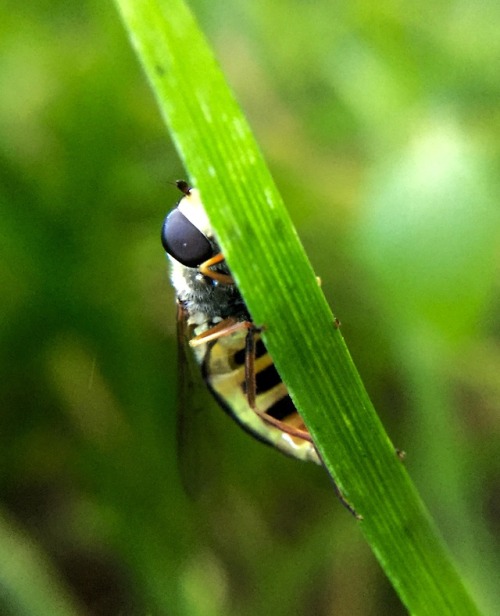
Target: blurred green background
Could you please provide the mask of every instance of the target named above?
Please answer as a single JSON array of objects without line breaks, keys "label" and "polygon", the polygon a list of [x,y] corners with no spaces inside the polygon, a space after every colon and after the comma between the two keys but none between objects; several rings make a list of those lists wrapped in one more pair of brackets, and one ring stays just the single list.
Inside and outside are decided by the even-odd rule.
[{"label": "blurred green background", "polygon": [[[192,500],[180,484],[176,448],[177,375],[174,297],[158,235],[163,218],[180,196],[169,182],[185,177],[112,3],[29,0],[23,3],[4,2],[0,10],[0,102],[1,372],[0,613],[8,615],[196,615],[254,614],[381,615],[406,613],[348,513],[339,505],[322,470],[286,458],[252,440],[234,425],[200,389],[193,403],[196,417],[182,454],[201,493]],[[380,3],[277,0],[271,3],[213,1],[191,4],[209,38],[257,136],[346,339],[364,381],[395,445],[407,451],[406,465],[439,525],[467,584],[486,613],[495,614],[500,598],[500,420],[499,268],[500,210],[500,4],[491,2]]]}]

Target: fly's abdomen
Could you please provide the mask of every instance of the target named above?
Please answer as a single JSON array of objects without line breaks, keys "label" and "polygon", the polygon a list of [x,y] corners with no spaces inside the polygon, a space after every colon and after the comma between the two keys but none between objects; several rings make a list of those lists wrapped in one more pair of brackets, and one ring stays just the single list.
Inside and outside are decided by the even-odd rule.
[{"label": "fly's abdomen", "polygon": [[[238,331],[222,337],[207,345],[202,364],[205,378],[212,391],[227,411],[250,433],[261,440],[276,447],[286,454],[304,460],[310,460],[320,463],[315,449],[309,441],[293,436],[262,420],[249,405],[247,394],[247,384],[245,376],[246,331]],[[295,429],[306,430],[301,418],[295,408],[286,388],[279,375],[270,356],[261,340],[257,336],[255,350],[255,364],[254,368],[256,385],[255,407],[260,413],[265,413]]]}]

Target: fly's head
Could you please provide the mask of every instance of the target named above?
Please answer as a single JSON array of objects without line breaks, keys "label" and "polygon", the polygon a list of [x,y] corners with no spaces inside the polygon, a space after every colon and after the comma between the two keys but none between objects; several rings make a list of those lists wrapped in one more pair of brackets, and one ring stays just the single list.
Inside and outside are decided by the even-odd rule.
[{"label": "fly's head", "polygon": [[244,306],[216,240],[197,190],[189,187],[183,181],[177,184],[185,195],[167,216],[163,224],[161,236],[163,246],[167,253],[172,265],[171,279],[179,300],[183,303],[190,313],[199,312],[205,313],[208,317],[225,316],[233,314],[240,304]]}]

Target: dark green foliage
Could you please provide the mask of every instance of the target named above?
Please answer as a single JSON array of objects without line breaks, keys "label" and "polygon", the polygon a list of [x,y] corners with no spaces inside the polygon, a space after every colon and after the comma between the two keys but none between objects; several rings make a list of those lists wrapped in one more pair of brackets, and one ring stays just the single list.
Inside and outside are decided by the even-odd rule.
[{"label": "dark green foliage", "polygon": [[[166,183],[186,175],[168,143],[156,106],[112,6],[97,2],[30,2],[0,9],[2,97],[0,101],[1,365],[1,425],[0,612],[11,614],[352,614],[404,613],[351,519],[337,503],[321,470],[285,459],[242,434],[203,396],[194,405],[210,423],[199,446],[206,489],[198,503],[188,501],[179,483],[175,452],[176,366],[174,305],[158,235],[162,217],[179,195]],[[323,288],[343,323],[342,331],[392,441],[409,452],[405,466],[416,481],[479,604],[493,614],[498,603],[497,537],[499,356],[495,257],[498,241],[498,38],[499,15],[490,3],[465,7],[422,5],[407,12],[386,4],[236,3],[194,5],[258,137]],[[315,315],[306,326],[318,328]]]}]

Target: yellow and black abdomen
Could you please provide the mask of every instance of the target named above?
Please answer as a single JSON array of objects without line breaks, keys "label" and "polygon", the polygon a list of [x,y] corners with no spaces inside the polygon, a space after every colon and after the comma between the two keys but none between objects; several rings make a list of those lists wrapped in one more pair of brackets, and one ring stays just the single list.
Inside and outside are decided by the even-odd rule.
[{"label": "yellow and black abdomen", "polygon": [[[214,341],[205,345],[204,354],[200,359],[204,378],[217,399],[228,413],[245,429],[258,439],[279,449],[286,454],[304,460],[309,460],[320,463],[317,453],[311,442],[291,435],[266,422],[248,405],[247,386],[245,375],[246,331],[238,331],[221,337]],[[286,388],[279,375],[269,354],[260,338],[256,335],[255,354],[255,376],[256,386],[255,409],[272,417],[295,429],[306,430],[301,418],[295,408]]]}]

